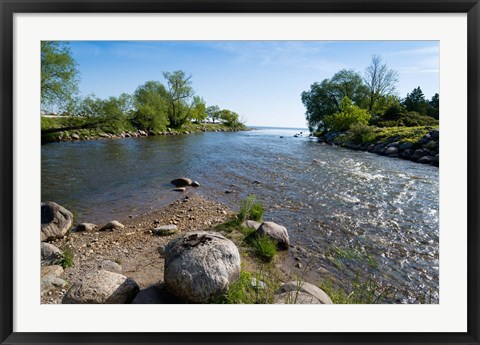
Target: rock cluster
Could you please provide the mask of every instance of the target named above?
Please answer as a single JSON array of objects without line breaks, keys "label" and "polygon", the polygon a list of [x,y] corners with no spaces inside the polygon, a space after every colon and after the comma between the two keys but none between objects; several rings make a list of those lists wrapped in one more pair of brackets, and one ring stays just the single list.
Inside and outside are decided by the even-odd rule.
[{"label": "rock cluster", "polygon": [[[372,144],[355,144],[354,142],[350,141],[340,143],[339,145],[352,149],[366,151],[390,157],[411,160],[415,162],[439,166],[439,129],[433,129],[416,142],[402,142],[400,137],[393,137],[383,141]],[[340,132],[329,132],[319,138],[319,142],[331,144],[339,142],[335,139],[345,134]]]}]

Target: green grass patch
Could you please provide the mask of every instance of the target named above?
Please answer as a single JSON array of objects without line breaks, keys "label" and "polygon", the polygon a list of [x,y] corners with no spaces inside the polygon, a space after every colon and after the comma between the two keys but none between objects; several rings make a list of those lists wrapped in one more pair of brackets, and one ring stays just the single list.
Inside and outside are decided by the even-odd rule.
[{"label": "green grass patch", "polygon": [[253,220],[259,222],[263,220],[264,209],[262,204],[257,202],[255,195],[249,195],[246,199],[242,201],[238,217],[242,222],[248,220]]},{"label": "green grass patch", "polygon": [[275,241],[266,236],[260,236],[252,240],[252,246],[254,250],[256,255],[261,259],[266,262],[272,261],[277,252],[277,245]]},{"label": "green grass patch", "polygon": [[71,248],[65,248],[63,251],[63,255],[61,259],[58,261],[58,265],[62,266],[64,269],[67,268],[72,267],[74,264],[73,259],[73,255],[71,250],[69,249]]}]

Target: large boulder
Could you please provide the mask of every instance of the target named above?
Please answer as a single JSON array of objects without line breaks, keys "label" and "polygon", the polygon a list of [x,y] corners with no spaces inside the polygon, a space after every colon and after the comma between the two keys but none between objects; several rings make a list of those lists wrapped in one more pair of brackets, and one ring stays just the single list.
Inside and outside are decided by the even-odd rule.
[{"label": "large boulder", "polygon": [[71,226],[73,219],[73,214],[69,211],[63,207],[54,202],[46,202],[41,204],[41,242],[53,240],[59,238],[63,238]]},{"label": "large boulder", "polygon": [[57,264],[64,254],[60,249],[53,245],[48,243],[42,242],[41,245],[41,266],[46,266],[53,265]]},{"label": "large boulder", "polygon": [[273,222],[263,222],[257,230],[256,233],[257,236],[265,236],[269,237],[275,241],[276,241],[278,249],[288,249],[290,245],[289,237],[287,229],[283,226],[280,225]]},{"label": "large boulder", "polygon": [[179,178],[171,181],[171,183],[177,187],[181,187],[190,186],[192,184],[192,180],[188,178]]},{"label": "large boulder", "polygon": [[334,304],[330,298],[323,290],[312,284],[306,282],[294,281],[289,281],[281,286],[279,290],[281,293],[296,292],[300,292],[304,293],[309,294],[314,297],[318,300],[320,304]]},{"label": "large boulder", "polygon": [[103,270],[99,270],[88,274],[72,286],[65,295],[62,301],[63,304],[119,304],[130,303],[138,292],[139,288],[135,281],[120,274]]},{"label": "large boulder", "polygon": [[165,248],[165,262],[164,281],[168,290],[182,300],[192,303],[207,303],[214,297],[226,292],[230,283],[238,279],[240,272],[240,255],[238,249],[233,242],[217,233],[199,231],[184,234],[170,241]]},{"label": "large boulder", "polygon": [[169,292],[164,288],[160,288],[156,286],[151,286],[147,288],[140,291],[132,302],[132,304],[176,304],[180,302]]}]

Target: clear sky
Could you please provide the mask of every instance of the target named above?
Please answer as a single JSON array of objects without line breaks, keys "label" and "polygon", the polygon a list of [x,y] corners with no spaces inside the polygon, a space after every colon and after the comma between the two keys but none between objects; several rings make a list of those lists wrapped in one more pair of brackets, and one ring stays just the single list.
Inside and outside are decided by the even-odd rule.
[{"label": "clear sky", "polygon": [[333,76],[338,71],[345,68],[355,70],[363,75],[374,54],[380,55],[389,67],[399,72],[398,95],[402,97],[419,85],[428,99],[439,91],[439,41],[137,41],[133,42],[117,41],[71,41],[73,56],[80,66],[80,92],[82,96],[93,94],[102,98],[119,95],[124,92],[132,94],[138,86],[152,79],[164,83],[162,72],[180,70],[192,75],[193,86],[197,95],[202,96],[208,105],[213,105],[232,110],[242,115],[248,125],[290,127],[306,127],[305,110],[300,97],[301,92],[309,89],[311,84]]}]

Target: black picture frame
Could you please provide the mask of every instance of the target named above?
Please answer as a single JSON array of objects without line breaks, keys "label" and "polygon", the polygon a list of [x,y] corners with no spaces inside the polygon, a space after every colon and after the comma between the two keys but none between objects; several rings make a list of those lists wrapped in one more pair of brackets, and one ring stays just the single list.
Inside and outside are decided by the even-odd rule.
[{"label": "black picture frame", "polygon": [[[1,131],[0,212],[1,225],[0,232],[1,257],[0,274],[0,339],[3,344],[193,344],[205,343],[266,344],[270,343],[295,344],[370,344],[374,343],[417,344],[479,344],[479,252],[480,246],[478,233],[480,216],[478,200],[479,192],[479,101],[480,97],[479,78],[479,57],[480,7],[479,0],[398,0],[394,1],[380,0],[236,0],[139,0],[123,0],[119,1],[103,0],[29,0],[0,0],[1,11],[0,74],[1,85],[0,94],[1,109],[0,126]],[[179,12],[200,13],[249,13],[397,13],[468,13],[468,25],[468,215],[468,317],[466,333],[19,333],[13,332],[13,285],[13,182],[14,176],[13,163],[13,17],[15,13],[175,13]]]}]

